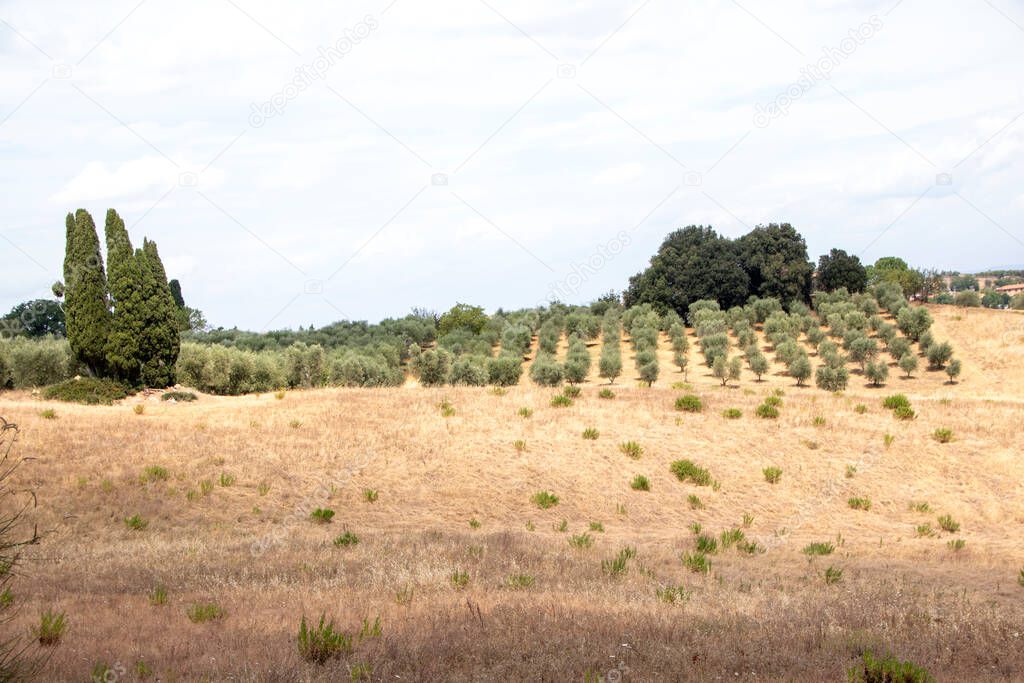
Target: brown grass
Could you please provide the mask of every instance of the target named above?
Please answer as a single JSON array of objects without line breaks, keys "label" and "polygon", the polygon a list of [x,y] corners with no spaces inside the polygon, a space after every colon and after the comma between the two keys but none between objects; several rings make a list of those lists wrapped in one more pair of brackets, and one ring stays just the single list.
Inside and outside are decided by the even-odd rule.
[{"label": "brown grass", "polygon": [[[18,474],[40,497],[36,519],[46,534],[15,582],[16,632],[26,634],[44,609],[65,610],[70,627],[46,663],[45,679],[82,680],[100,660],[129,670],[140,660],[163,680],[339,680],[366,663],[374,680],[581,680],[619,668],[626,680],[838,680],[864,649],[885,650],[928,667],[941,680],[1024,679],[1024,590],[1016,582],[1024,557],[1019,531],[1024,520],[1024,440],[1020,433],[1021,344],[1004,344],[1024,318],[996,312],[936,309],[936,338],[951,340],[964,365],[962,383],[947,386],[937,372],[904,381],[895,372],[881,392],[855,377],[842,397],[795,386],[776,369],[759,385],[746,371],[738,388],[721,388],[691,343],[689,379],[706,404],[701,414],[675,412],[671,356],[662,348],[662,379],[650,390],[623,376],[613,401],[600,401],[596,378],[570,408],[549,408],[552,391],[523,384],[502,396],[471,388],[351,390],[335,389],[233,398],[201,396],[198,402],[169,405],[151,397],[141,418],[126,404],[109,407],[54,406],[24,393],[0,394],[0,414],[22,427],[18,454],[33,458]],[[301,616],[315,621],[324,612],[349,633],[380,615],[383,637],[354,640],[354,651],[319,667],[300,660],[295,640]],[[714,535],[742,524],[745,513],[755,521],[743,532],[766,552],[717,551],[707,576],[686,571],[679,556],[693,550],[692,522]],[[668,467],[682,457],[709,468],[720,489],[679,483]],[[898,390],[909,395],[919,419],[899,423],[880,405],[881,397]],[[960,532],[919,539],[914,528],[947,513],[962,524]],[[755,407],[778,386],[786,390],[779,420],[756,420]],[[628,545],[638,550],[623,578],[602,573],[601,563]],[[221,619],[192,624],[185,610],[199,603],[223,607]],[[604,524],[589,550],[569,547],[568,536],[588,532],[591,521]],[[692,592],[688,601],[667,604],[657,597],[658,588],[681,585]],[[809,559],[800,550],[814,540],[838,545],[832,556]],[[529,499],[540,489],[557,494],[560,504],[541,511]],[[639,461],[624,457],[617,444],[633,439],[645,448]],[[312,523],[308,513],[319,506],[337,511],[331,524]],[[165,466],[169,479],[140,483],[145,467]],[[652,481],[650,493],[632,492],[629,481],[640,471]],[[950,427],[958,440],[943,446],[930,437],[937,427]],[[535,577],[534,586],[513,591],[507,578],[520,573]],[[842,582],[827,587],[823,577],[828,565],[844,569]],[[138,514],[150,523],[143,532],[126,529],[124,518]],[[157,584],[167,587],[167,604],[153,606],[149,595]],[[331,541],[348,529],[360,543],[339,549]],[[786,472],[774,487],[761,474],[770,464]],[[850,496],[871,498],[871,511],[850,510]],[[599,441],[583,441],[579,434],[591,425],[602,432]],[[953,554],[945,544],[953,537],[966,539],[966,549]],[[455,570],[469,573],[465,589],[451,586]],[[457,411],[444,419],[436,407],[447,398]],[[910,501],[929,501],[930,513],[910,511]],[[705,509],[691,510],[686,497],[697,492]],[[727,421],[720,413],[733,406],[745,417]],[[39,412],[58,407],[61,420],[45,420]],[[536,411],[529,421],[515,416],[521,405]],[[632,354],[623,347],[623,368],[633,373]],[[365,488],[380,492],[375,504],[364,501]],[[232,486],[220,486],[222,472],[237,477]]]}]

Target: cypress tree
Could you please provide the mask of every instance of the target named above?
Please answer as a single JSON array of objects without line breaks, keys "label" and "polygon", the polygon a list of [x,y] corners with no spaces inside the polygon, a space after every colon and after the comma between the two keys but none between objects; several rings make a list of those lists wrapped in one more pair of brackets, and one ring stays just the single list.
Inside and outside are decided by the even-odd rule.
[{"label": "cypress tree", "polygon": [[65,310],[67,335],[73,354],[95,375],[103,375],[106,365],[106,343],[110,322],[110,315],[105,272],[95,225],[90,214],[82,208],[75,213],[73,229],[67,220],[67,248],[64,268],[65,272]]},{"label": "cypress tree", "polygon": [[148,386],[161,387],[173,384],[175,380],[175,366],[180,349],[177,309],[170,291],[165,270],[154,242],[145,239],[143,247],[135,252],[141,273],[144,313],[140,345],[142,362],[142,382]]},{"label": "cypress tree", "polygon": [[124,222],[114,209],[109,209],[106,216],[105,233],[107,248],[108,283],[112,309],[112,317],[110,333],[107,340],[106,355],[108,370],[114,377],[130,385],[139,385],[143,362],[141,348],[146,318],[146,302],[144,297],[141,264],[136,258]]},{"label": "cypress tree", "polygon": [[173,279],[168,282],[172,297],[178,309],[185,308],[185,304],[182,293],[180,283],[177,279]]}]

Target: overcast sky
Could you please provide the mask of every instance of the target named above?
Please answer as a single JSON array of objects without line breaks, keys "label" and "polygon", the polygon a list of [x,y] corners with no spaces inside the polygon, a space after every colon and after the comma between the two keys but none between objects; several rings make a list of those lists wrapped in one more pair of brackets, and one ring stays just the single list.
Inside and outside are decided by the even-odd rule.
[{"label": "overcast sky", "polygon": [[243,0],[54,2],[0,1],[0,189],[1,308],[46,295],[62,269],[65,213],[86,207],[101,227],[107,207],[117,207],[137,244],[146,236],[157,241],[170,277],[180,278],[187,302],[203,310],[212,324],[258,330],[403,315],[413,306],[445,309],[457,301],[517,309],[555,297],[575,304],[624,287],[672,229],[699,222],[736,237],[759,223],[790,222],[805,235],[812,259],[836,246],[870,261],[893,253],[918,266],[966,271],[1024,263],[1024,4],[1018,0],[939,0],[734,2],[474,0],[344,2]]}]

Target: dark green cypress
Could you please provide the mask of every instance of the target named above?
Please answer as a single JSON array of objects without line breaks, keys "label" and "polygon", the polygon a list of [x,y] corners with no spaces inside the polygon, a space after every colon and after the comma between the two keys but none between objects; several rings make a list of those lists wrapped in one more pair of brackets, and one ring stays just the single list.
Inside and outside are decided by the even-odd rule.
[{"label": "dark green cypress", "polygon": [[172,297],[178,309],[185,308],[185,304],[182,293],[180,283],[177,279],[173,279],[168,282]]},{"label": "dark green cypress", "polygon": [[131,244],[124,222],[114,209],[109,209],[106,216],[105,233],[107,248],[108,283],[112,309],[112,318],[110,332],[107,340],[106,355],[109,373],[119,380],[133,386],[139,384],[143,365],[140,343],[143,337],[143,326],[146,318],[142,271]]},{"label": "dark green cypress", "polygon": [[173,384],[175,380],[175,366],[180,349],[177,309],[169,288],[165,270],[154,242],[145,239],[143,248],[136,251],[136,258],[140,265],[142,276],[145,316],[140,345],[143,359],[142,380],[147,386],[161,387]]},{"label": "dark green cypress", "polygon": [[68,222],[67,249],[65,263],[65,310],[68,340],[73,353],[94,375],[102,376],[106,368],[106,342],[110,324],[110,315],[105,272],[95,225],[89,213],[82,208],[75,213],[73,230]]}]

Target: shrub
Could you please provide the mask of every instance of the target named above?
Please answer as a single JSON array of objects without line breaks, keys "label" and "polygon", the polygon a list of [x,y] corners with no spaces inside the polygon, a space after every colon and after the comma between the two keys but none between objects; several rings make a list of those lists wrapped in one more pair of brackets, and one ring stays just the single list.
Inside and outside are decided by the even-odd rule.
[{"label": "shrub", "polygon": [[190,621],[194,623],[203,623],[222,618],[224,615],[224,610],[218,605],[214,603],[199,603],[194,604],[187,608],[186,614]]},{"label": "shrub", "polygon": [[54,409],[45,409],[40,412],[40,416],[44,419],[51,420],[57,419],[58,415]]},{"label": "shrub", "polygon": [[576,549],[587,549],[593,546],[593,537],[587,533],[583,533],[583,534],[571,536],[568,540],[570,546]]},{"label": "shrub", "polygon": [[705,534],[700,534],[695,540],[695,547],[698,552],[704,554],[715,554],[718,549],[718,541],[712,536]]},{"label": "shrub", "polygon": [[946,373],[949,377],[949,383],[954,383],[956,378],[960,375],[962,367],[960,359],[952,359],[947,365],[945,369]]},{"label": "shrub", "polygon": [[771,484],[776,484],[781,480],[782,472],[781,468],[775,466],[771,466],[763,469],[763,475],[766,481]]},{"label": "shrub", "polygon": [[350,547],[359,543],[359,538],[353,533],[349,531],[346,531],[334,539],[333,544],[337,547]]},{"label": "shrub", "polygon": [[950,443],[953,439],[953,433],[951,429],[947,428],[937,428],[933,434],[933,438],[940,443]]},{"label": "shrub", "polygon": [[558,504],[559,500],[558,496],[551,493],[545,490],[538,492],[531,497],[531,501],[541,509],[548,509]]},{"label": "shrub", "polygon": [[633,479],[630,485],[633,490],[644,491],[650,491],[650,483],[647,477],[638,474]]},{"label": "shrub", "polygon": [[636,441],[627,441],[619,444],[619,450],[626,455],[634,459],[639,459],[643,453],[643,449]]},{"label": "shrub", "polygon": [[698,466],[690,460],[675,460],[670,467],[670,471],[681,481],[690,481],[696,485],[701,486],[706,486],[712,483],[711,477],[708,470]]},{"label": "shrub", "polygon": [[530,369],[530,377],[533,382],[541,386],[556,386],[562,383],[563,377],[563,368],[561,364],[557,363],[553,355],[545,352],[538,352],[538,355]]},{"label": "shrub", "polygon": [[748,362],[751,370],[757,377],[758,382],[762,381],[762,376],[768,372],[770,367],[767,357],[759,350],[755,350],[755,352],[748,355]]},{"label": "shrub", "polygon": [[628,561],[635,556],[635,548],[627,547],[621,550],[614,558],[602,561],[602,570],[614,578],[621,576],[628,570]]},{"label": "shrub", "polygon": [[851,509],[869,511],[872,505],[870,499],[863,497],[852,497],[848,500],[848,504]]},{"label": "shrub", "polygon": [[533,414],[533,410],[527,407],[521,407],[516,413],[521,417],[526,418],[530,418]]},{"label": "shrub", "polygon": [[951,550],[955,551],[959,551],[963,549],[966,545],[966,541],[963,539],[955,539],[948,541],[947,545]]},{"label": "shrub", "polygon": [[56,612],[48,610],[40,614],[40,622],[38,626],[34,626],[32,630],[33,634],[41,645],[46,646],[52,646],[57,645],[60,641],[67,628],[67,620],[64,612]]},{"label": "shrub", "polygon": [[729,419],[740,419],[742,416],[742,411],[737,408],[730,408],[725,410],[724,410],[722,414],[724,418]]},{"label": "shrub", "polygon": [[897,394],[886,397],[883,401],[883,407],[887,409],[894,410],[903,407],[909,408],[910,404],[909,399],[903,394]]},{"label": "shrub", "polygon": [[130,530],[137,531],[145,530],[148,526],[148,521],[141,517],[141,516],[137,514],[124,519],[126,527]]},{"label": "shrub", "polygon": [[532,587],[535,583],[535,579],[532,575],[524,574],[515,574],[508,577],[507,581],[507,585],[510,589],[517,590],[526,589]]},{"label": "shrub", "polygon": [[935,679],[923,668],[908,661],[900,661],[891,655],[878,659],[870,650],[863,653],[861,663],[849,669],[847,673],[849,683],[934,683]]},{"label": "shrub", "polygon": [[197,397],[195,393],[186,391],[169,391],[162,394],[161,399],[163,401],[188,402],[193,402],[197,400]]},{"label": "shrub", "polygon": [[315,522],[321,524],[326,524],[331,522],[335,514],[334,510],[327,508],[318,508],[310,513],[310,518]]},{"label": "shrub", "polygon": [[573,402],[571,398],[563,394],[560,394],[553,397],[550,402],[551,407],[569,407],[573,405]]},{"label": "shrub", "polygon": [[794,358],[787,368],[789,373],[797,382],[797,386],[803,386],[806,380],[810,378],[812,374],[812,369],[810,361],[806,354],[801,354]]},{"label": "shrub", "polygon": [[759,405],[755,411],[756,415],[764,419],[775,419],[779,417],[779,411],[775,406],[766,402]]},{"label": "shrub", "polygon": [[917,370],[919,364],[917,356],[911,352],[907,352],[900,356],[898,363],[901,370],[903,370],[907,378],[911,377],[913,372]]},{"label": "shrub", "polygon": [[452,355],[444,349],[430,349],[422,352],[415,357],[413,364],[413,371],[419,377],[420,383],[424,386],[439,386],[447,383],[452,369]]},{"label": "shrub", "polygon": [[854,411],[858,414],[865,414],[867,411],[867,406],[864,404],[857,404],[854,409]]},{"label": "shrub", "polygon": [[826,360],[827,364],[819,367],[815,374],[815,379],[817,387],[825,391],[836,392],[845,390],[847,386],[849,378],[848,370],[844,367],[834,367]]},{"label": "shrub", "polygon": [[450,581],[453,587],[458,590],[463,589],[469,584],[469,574],[465,571],[455,570],[450,577]]},{"label": "shrub", "polygon": [[704,505],[700,497],[695,494],[690,494],[687,498],[688,503],[691,509],[697,510],[704,509]]},{"label": "shrub", "polygon": [[941,343],[935,343],[928,347],[927,352],[927,357],[931,368],[936,369],[943,369],[952,357],[953,352],[952,346],[947,342]]},{"label": "shrub", "polygon": [[893,411],[894,417],[900,420],[912,420],[916,417],[916,413],[908,406],[899,406]]},{"label": "shrub", "polygon": [[[14,388],[25,388],[38,387],[58,383],[68,379],[75,364],[66,340],[49,338],[27,339],[19,337],[9,342],[0,342],[0,355],[6,360],[0,360],[0,390],[9,382]],[[1,368],[7,366],[6,371]]]},{"label": "shrub", "polygon": [[825,570],[824,577],[826,585],[832,585],[838,583],[842,578],[843,572],[841,569],[830,566]]},{"label": "shrub", "polygon": [[683,396],[678,397],[675,402],[675,410],[694,413],[702,412],[703,407],[702,400],[697,396],[692,394],[688,394]]},{"label": "shrub", "polygon": [[616,339],[614,348],[606,345],[601,354],[599,361],[599,373],[601,377],[609,380],[609,383],[614,383],[615,378],[621,375],[622,371],[622,363],[620,351],[617,346],[618,342]]},{"label": "shrub", "polygon": [[831,542],[813,542],[804,547],[802,551],[805,554],[811,556],[821,556],[833,554],[835,547]]},{"label": "shrub", "polygon": [[684,566],[691,571],[697,573],[709,573],[711,564],[704,553],[698,552],[685,554],[682,558]]},{"label": "shrub", "polygon": [[126,398],[129,394],[127,389],[121,385],[109,380],[82,377],[84,378],[73,379],[48,387],[43,394],[45,399],[94,405],[110,405],[115,401]]},{"label": "shrub", "polygon": [[582,437],[586,440],[597,440],[599,437],[599,431],[594,428],[588,428],[583,431]]},{"label": "shrub", "polygon": [[325,615],[321,615],[318,625],[311,627],[307,623],[304,615],[301,620],[297,639],[298,651],[301,657],[306,661],[322,665],[332,658],[337,658],[352,651],[352,640],[351,636],[336,630],[333,620],[325,624]]},{"label": "shrub", "polygon": [[362,496],[365,501],[369,503],[374,503],[378,500],[379,496],[379,492],[375,489],[370,489],[368,488],[363,490]]},{"label": "shrub", "polygon": [[134,414],[139,415],[144,414],[145,410],[145,405],[141,404],[137,404],[133,406],[133,410]]},{"label": "shrub", "polygon": [[610,389],[605,388],[601,390],[598,394],[598,398],[603,399],[614,399],[616,394]]},{"label": "shrub", "polygon": [[485,366],[486,360],[480,357],[468,356],[464,356],[455,360],[452,366],[449,377],[449,382],[453,385],[478,386],[483,386],[487,384],[489,380],[489,375],[487,367]]},{"label": "shrub", "polygon": [[888,365],[883,361],[873,361],[866,364],[865,375],[870,381],[873,386],[879,386],[885,382],[888,378],[889,370]]},{"label": "shrub", "polygon": [[945,531],[951,533],[957,533],[960,529],[960,524],[953,519],[950,515],[946,514],[939,517],[938,522],[941,528]]},{"label": "shrub", "polygon": [[564,396],[571,398],[578,398],[581,394],[581,390],[579,386],[571,385],[564,387],[563,392],[562,392]]},{"label": "shrub", "polygon": [[497,357],[488,359],[486,366],[488,382],[496,386],[513,386],[519,383],[523,371],[521,358],[507,353],[503,353]]}]

